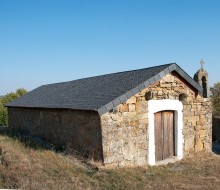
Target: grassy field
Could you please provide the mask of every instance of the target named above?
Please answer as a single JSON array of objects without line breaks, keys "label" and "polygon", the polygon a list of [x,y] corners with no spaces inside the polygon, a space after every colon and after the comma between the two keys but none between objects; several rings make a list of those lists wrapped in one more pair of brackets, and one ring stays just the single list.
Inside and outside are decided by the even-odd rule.
[{"label": "grassy field", "polygon": [[76,158],[52,151],[28,146],[16,139],[5,135],[0,135],[0,188],[4,188],[37,189],[53,189],[57,190],[62,189],[98,189],[152,189],[161,190],[182,189],[187,190],[191,189],[195,190],[200,189],[205,189],[209,190],[214,189],[220,189],[220,156],[214,154],[202,153],[193,158],[185,159],[179,162],[162,166],[143,168],[126,168],[111,170],[98,170],[93,169]]}]

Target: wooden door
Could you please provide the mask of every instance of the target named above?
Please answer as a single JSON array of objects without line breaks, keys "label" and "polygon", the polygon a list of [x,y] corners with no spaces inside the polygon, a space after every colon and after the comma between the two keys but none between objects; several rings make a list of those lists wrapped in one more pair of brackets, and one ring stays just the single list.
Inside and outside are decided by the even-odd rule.
[{"label": "wooden door", "polygon": [[155,160],[158,161],[162,160],[175,156],[175,139],[174,116],[174,112],[172,111],[165,111],[161,112],[158,112],[154,114],[155,128]]}]

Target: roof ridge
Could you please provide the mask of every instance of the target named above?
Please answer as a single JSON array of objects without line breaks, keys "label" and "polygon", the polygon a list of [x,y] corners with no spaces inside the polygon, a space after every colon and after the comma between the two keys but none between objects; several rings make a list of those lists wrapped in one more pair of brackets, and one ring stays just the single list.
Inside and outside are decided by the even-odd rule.
[{"label": "roof ridge", "polygon": [[57,84],[68,83],[75,81],[83,80],[88,79],[99,77],[107,76],[110,75],[124,73],[138,71],[148,69],[155,68],[163,66],[167,66],[166,65],[168,66],[173,64],[177,64],[175,63],[168,63],[170,64],[165,64],[154,66],[144,68],[140,69],[129,70],[125,71],[116,72],[110,73],[99,75],[89,77],[81,78],[69,81],[61,82],[53,83],[42,85],[41,86],[53,85]]}]

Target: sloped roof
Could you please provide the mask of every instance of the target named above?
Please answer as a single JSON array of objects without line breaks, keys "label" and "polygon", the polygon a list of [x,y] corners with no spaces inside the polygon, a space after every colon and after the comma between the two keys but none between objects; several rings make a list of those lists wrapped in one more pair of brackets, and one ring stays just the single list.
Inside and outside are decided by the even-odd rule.
[{"label": "sloped roof", "polygon": [[186,73],[175,63],[163,65],[142,69],[122,72],[116,73],[81,79],[76,80],[67,82],[44,85],[7,104],[7,107],[16,107],[39,108],[53,108],[85,110],[91,110],[98,111],[100,115],[104,114],[118,105],[124,102],[129,98],[160,79],[167,74],[173,71],[175,71],[187,81],[193,87],[198,91],[202,92],[202,87],[199,85]]}]

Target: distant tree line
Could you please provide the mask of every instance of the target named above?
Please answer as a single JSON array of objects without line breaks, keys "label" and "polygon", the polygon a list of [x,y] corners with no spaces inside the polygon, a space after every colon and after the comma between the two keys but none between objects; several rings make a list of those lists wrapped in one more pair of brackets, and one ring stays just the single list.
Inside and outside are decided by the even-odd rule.
[{"label": "distant tree line", "polygon": [[15,99],[20,97],[26,93],[28,92],[25,89],[21,88],[19,89],[17,89],[16,92],[13,92],[9,93],[6,95],[2,97],[0,97],[0,126],[4,125],[4,126],[8,125],[8,119],[7,108],[4,106],[8,103],[14,100]]},{"label": "distant tree line", "polygon": [[[4,106],[8,103],[12,101],[17,98],[18,98],[27,93],[27,92],[25,89],[22,88],[18,89],[17,88],[16,92],[12,92],[2,97],[0,97],[0,126],[4,125],[8,125],[8,119],[7,108]],[[218,82],[214,84],[214,85],[211,89],[212,95],[213,113],[214,116],[219,116],[220,118],[220,82]]]},{"label": "distant tree line", "polygon": [[213,116],[220,116],[220,82],[217,83],[216,82],[212,88],[211,87],[212,96],[213,112]]}]

